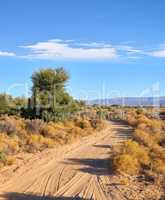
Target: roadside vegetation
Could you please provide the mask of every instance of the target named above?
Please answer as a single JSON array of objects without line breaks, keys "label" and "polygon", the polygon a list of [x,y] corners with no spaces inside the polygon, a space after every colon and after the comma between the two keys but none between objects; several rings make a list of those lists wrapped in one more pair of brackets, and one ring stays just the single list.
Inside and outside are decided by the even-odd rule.
[{"label": "roadside vegetation", "polygon": [[101,120],[97,119],[92,119],[88,118],[84,119],[80,117],[65,121],[61,122],[44,122],[43,120],[37,119],[30,120],[21,118],[16,116],[2,116],[0,119],[0,167],[3,167],[5,165],[12,165],[15,161],[15,155],[21,152],[26,152],[33,153],[44,150],[46,148],[51,148],[70,143],[81,137],[86,136],[95,132],[103,129],[105,125]]},{"label": "roadside vegetation", "polygon": [[66,84],[69,79],[68,73],[62,68],[58,68],[54,69],[50,68],[46,68],[35,72],[32,76],[32,95],[30,98],[20,97],[15,98],[6,94],[0,94],[0,168],[6,165],[12,165],[15,161],[15,155],[21,152],[26,152],[33,153],[44,150],[46,148],[51,148],[70,143],[81,137],[91,134],[104,128],[105,124],[101,119],[101,112],[95,108],[88,108],[83,101],[74,100],[69,94],[65,88]]},{"label": "roadside vegetation", "polygon": [[124,117],[125,122],[129,124],[133,129],[132,139],[127,141],[120,145],[114,148],[113,166],[116,172],[123,175],[139,176],[143,176],[145,180],[149,180],[155,183],[159,183],[158,185],[163,187],[164,182],[165,178],[165,122],[161,120],[154,117],[150,109],[145,109],[145,111],[137,108],[128,108],[124,110],[125,115],[125,119]]}]

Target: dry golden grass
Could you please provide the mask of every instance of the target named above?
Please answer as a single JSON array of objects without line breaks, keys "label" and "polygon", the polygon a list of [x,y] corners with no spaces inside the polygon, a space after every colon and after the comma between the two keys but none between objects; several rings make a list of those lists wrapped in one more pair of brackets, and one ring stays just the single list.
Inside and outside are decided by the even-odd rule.
[{"label": "dry golden grass", "polygon": [[130,140],[124,143],[122,148],[121,149],[121,154],[128,154],[137,159],[140,164],[147,165],[149,164],[149,159],[148,152],[143,148],[145,147],[140,146],[137,142]]},{"label": "dry golden grass", "polygon": [[138,160],[132,156],[128,154],[124,154],[117,156],[114,160],[114,167],[115,167],[117,172],[120,173],[125,173],[130,175],[134,175],[138,174],[140,170],[140,166]]},{"label": "dry golden grass", "polygon": [[13,116],[2,116],[0,119],[0,165],[2,166],[7,165],[11,165],[14,161],[14,155],[20,152],[25,151],[29,152],[34,153],[38,151],[41,151],[46,148],[50,148],[65,144],[70,143],[83,136],[91,134],[95,131],[97,131],[103,128],[103,122],[99,120],[94,121],[87,118],[83,118],[79,117],[79,118],[68,121],[55,123],[53,122],[46,123],[41,120],[37,119],[33,120],[25,120],[25,119]]},{"label": "dry golden grass", "polygon": [[165,174],[165,150],[164,146],[165,136],[165,126],[162,121],[157,119],[153,119],[151,114],[147,113],[145,115],[141,113],[132,111],[129,110],[127,118],[128,123],[134,128],[133,136],[133,140],[128,141],[119,147],[115,154],[114,159],[114,164],[116,171],[131,174],[136,174],[140,172],[146,172],[146,170],[151,171],[156,174]]},{"label": "dry golden grass", "polygon": [[152,161],[152,166],[151,167],[152,171],[156,172],[158,174],[164,174],[165,176],[165,164],[161,159],[157,158]]},{"label": "dry golden grass", "polygon": [[150,134],[146,131],[144,130],[146,129],[141,130],[143,129],[137,129],[135,130],[133,135],[134,139],[135,140],[140,144],[150,147],[152,147],[155,143],[156,141],[155,140],[156,138],[151,134]]}]

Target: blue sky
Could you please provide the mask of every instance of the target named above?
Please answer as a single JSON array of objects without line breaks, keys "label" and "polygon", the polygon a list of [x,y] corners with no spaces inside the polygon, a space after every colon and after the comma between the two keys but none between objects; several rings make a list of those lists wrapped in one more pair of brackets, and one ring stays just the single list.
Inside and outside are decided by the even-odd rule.
[{"label": "blue sky", "polygon": [[156,93],[155,88],[160,88],[160,95],[165,95],[165,81],[164,77],[165,73],[165,28],[164,24],[165,14],[165,0],[159,0],[155,1],[147,0],[79,0],[72,0],[68,1],[64,0],[30,0],[26,1],[18,0],[13,1],[7,0],[2,0],[0,3],[0,92],[8,92],[17,95],[26,95],[27,89],[31,87],[30,77],[34,70],[43,67],[49,67],[64,66],[69,73],[71,78],[68,84],[68,89],[75,98],[91,98],[89,99],[123,96],[150,96]]}]

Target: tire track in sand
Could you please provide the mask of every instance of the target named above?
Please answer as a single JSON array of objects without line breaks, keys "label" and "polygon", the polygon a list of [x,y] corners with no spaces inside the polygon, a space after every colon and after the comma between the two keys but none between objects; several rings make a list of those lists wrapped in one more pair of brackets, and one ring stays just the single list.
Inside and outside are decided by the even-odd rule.
[{"label": "tire track in sand", "polygon": [[[116,188],[112,185],[111,190],[106,188],[111,182],[110,173],[108,167],[108,162],[110,155],[110,151],[111,145],[116,145],[130,138],[131,130],[128,126],[121,123],[113,122],[108,124],[108,128],[99,133],[83,138],[75,143],[70,145],[66,150],[58,150],[53,157],[53,152],[45,157],[40,156],[36,162],[26,166],[23,166],[22,173],[17,173],[0,187],[0,200],[39,200],[39,197],[48,200],[48,196],[52,196],[51,200],[72,200],[70,199],[98,200],[125,199]],[[22,199],[18,197],[22,195],[27,196]],[[13,194],[15,198],[11,198]],[[45,158],[47,162],[44,161]],[[31,195],[33,195],[33,199]]]}]

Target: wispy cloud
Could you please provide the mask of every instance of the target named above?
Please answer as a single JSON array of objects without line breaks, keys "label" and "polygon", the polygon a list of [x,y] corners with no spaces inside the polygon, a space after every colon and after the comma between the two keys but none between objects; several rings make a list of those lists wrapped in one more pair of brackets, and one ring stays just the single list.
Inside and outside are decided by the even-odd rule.
[{"label": "wispy cloud", "polygon": [[150,56],[159,57],[165,58],[165,50],[159,50],[157,51],[153,51],[149,53]]},{"label": "wispy cloud", "polygon": [[165,43],[161,44],[159,48],[155,50],[153,50],[149,52],[148,51],[148,55],[156,57],[160,57],[165,58],[165,44],[163,44]]},{"label": "wispy cloud", "polygon": [[13,52],[0,51],[0,57],[13,57],[17,55]]},{"label": "wispy cloud", "polygon": [[114,46],[108,43],[100,42],[91,42],[85,43],[77,42],[72,43],[76,46],[86,47],[93,48],[114,48],[116,47],[112,47]]},{"label": "wispy cloud", "polygon": [[128,42],[116,44],[112,44],[108,42],[82,42],[74,40],[53,39],[43,42],[37,42],[33,44],[29,44],[18,47],[22,49],[21,53],[17,53],[5,51],[0,51],[0,57],[4,57],[6,56],[11,57],[15,56],[19,58],[41,59],[54,60],[61,59],[84,60],[106,60],[118,62],[137,62],[135,61],[141,58],[154,57],[160,57],[165,58],[165,43],[161,44],[158,48],[154,49],[149,47],[145,48],[139,48],[134,44],[133,46],[132,42]]},{"label": "wispy cloud", "polygon": [[121,51],[123,51],[130,55],[131,54],[143,54],[144,53],[143,50],[130,46],[126,45],[118,45],[114,46],[117,47],[115,48]]},{"label": "wispy cloud", "polygon": [[54,40],[49,40],[45,42],[39,42],[31,45],[23,46],[23,48],[27,49],[30,51],[28,55],[25,56],[29,58],[52,59],[107,59],[109,60],[114,59],[118,57],[117,51],[113,46],[109,45],[104,45],[101,43],[77,43],[71,40],[65,40],[65,41],[58,39],[52,39]]}]

